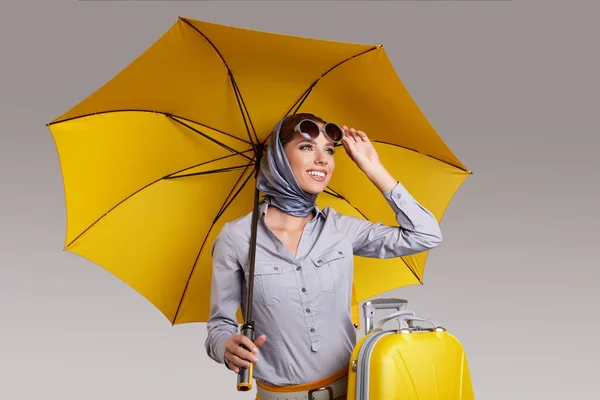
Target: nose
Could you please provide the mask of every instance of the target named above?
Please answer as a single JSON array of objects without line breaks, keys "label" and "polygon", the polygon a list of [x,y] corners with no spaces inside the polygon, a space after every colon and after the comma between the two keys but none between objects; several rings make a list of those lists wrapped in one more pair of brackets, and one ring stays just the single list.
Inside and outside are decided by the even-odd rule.
[{"label": "nose", "polygon": [[318,150],[320,151],[315,152],[315,163],[319,165],[327,165],[328,161],[327,156],[324,151]]}]

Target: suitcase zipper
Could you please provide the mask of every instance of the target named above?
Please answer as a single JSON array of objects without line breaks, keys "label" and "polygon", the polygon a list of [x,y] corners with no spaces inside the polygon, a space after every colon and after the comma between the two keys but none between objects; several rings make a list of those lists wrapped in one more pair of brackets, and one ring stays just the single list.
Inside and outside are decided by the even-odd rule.
[{"label": "suitcase zipper", "polygon": [[393,331],[385,331],[372,334],[366,338],[358,354],[358,360],[353,362],[356,367],[357,376],[356,381],[356,400],[368,400],[369,396],[369,368],[371,355],[376,342],[382,337],[386,335],[396,333]]}]

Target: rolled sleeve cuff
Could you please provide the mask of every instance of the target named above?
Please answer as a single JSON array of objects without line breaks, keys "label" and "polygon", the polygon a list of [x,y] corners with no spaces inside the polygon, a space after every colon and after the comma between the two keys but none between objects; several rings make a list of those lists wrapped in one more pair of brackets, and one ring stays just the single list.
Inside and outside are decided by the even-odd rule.
[{"label": "rolled sleeve cuff", "polygon": [[225,345],[228,340],[227,338],[222,338],[217,341],[215,345],[215,350],[214,348],[215,355],[220,363],[224,363],[227,366],[224,359],[225,347]]},{"label": "rolled sleeve cuff", "polygon": [[384,197],[389,200],[398,201],[404,199],[411,199],[412,197],[406,188],[399,182],[397,182],[397,184],[390,190],[383,192]]},{"label": "rolled sleeve cuff", "polygon": [[413,197],[403,185],[399,181],[395,187],[390,190],[383,192],[383,195],[395,212],[397,214],[405,210],[405,205],[410,202],[414,201]]}]

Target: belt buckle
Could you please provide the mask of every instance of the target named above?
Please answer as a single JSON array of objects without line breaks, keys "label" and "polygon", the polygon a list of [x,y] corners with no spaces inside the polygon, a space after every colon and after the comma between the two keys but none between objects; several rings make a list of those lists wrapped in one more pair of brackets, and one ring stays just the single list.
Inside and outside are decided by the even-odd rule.
[{"label": "belt buckle", "polygon": [[316,388],[318,389],[313,389],[308,391],[308,400],[317,400],[313,397],[313,393],[323,391],[327,391],[329,395],[329,400],[334,400],[333,393],[331,386],[325,386],[327,387]]}]

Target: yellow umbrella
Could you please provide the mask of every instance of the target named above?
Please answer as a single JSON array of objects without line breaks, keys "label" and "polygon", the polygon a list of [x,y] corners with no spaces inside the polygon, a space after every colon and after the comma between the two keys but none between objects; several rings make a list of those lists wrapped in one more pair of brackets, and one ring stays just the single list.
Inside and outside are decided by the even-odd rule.
[{"label": "yellow umbrella", "polygon": [[[254,204],[256,144],[264,143],[277,121],[291,112],[312,112],[328,120],[366,131],[386,166],[404,184],[414,197],[440,220],[455,192],[470,172],[448,148],[419,109],[397,75],[382,46],[335,42],[255,31],[179,17],[176,23],[138,58],[76,106],[48,124],[56,144],[64,181],[67,220],[65,250],[78,254],[111,272],[154,304],[172,324],[206,321],[209,315],[211,268],[210,246],[224,223],[252,211]],[[319,207],[331,206],[340,212],[390,224],[397,224],[383,196],[342,151],[337,153],[337,168],[327,191],[318,198]],[[412,256],[387,260],[356,258],[355,270],[354,317],[358,317],[357,303],[385,291],[422,282],[427,252]]]}]

